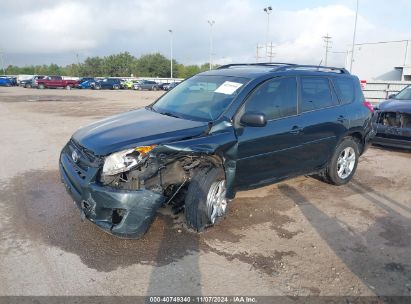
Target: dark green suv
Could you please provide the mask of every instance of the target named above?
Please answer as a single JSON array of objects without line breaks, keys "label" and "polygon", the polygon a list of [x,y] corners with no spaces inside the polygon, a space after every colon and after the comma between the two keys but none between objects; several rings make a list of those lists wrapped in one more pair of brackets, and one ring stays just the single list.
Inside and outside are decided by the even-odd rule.
[{"label": "dark green suv", "polygon": [[62,180],[79,208],[82,216],[110,233],[123,237],[138,237],[145,233],[161,204],[171,204],[176,212],[184,210],[188,226],[199,231],[217,222],[226,214],[230,199],[234,198],[237,191],[259,187],[303,174],[318,174],[330,183],[341,185],[350,181],[356,169],[359,157],[365,150],[370,139],[374,134],[371,121],[373,108],[364,99],[358,78],[339,68],[278,63],[226,65],[216,70],[201,73],[181,83],[149,106],[105,119],[78,130],[63,149],[60,158],[60,171]]}]

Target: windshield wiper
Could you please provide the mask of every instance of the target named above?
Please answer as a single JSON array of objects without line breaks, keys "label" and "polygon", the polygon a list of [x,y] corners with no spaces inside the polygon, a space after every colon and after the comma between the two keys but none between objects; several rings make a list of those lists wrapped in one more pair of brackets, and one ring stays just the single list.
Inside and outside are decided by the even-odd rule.
[{"label": "windshield wiper", "polygon": [[171,117],[180,118],[180,117],[172,113],[168,112],[159,112],[160,114],[170,116]]}]

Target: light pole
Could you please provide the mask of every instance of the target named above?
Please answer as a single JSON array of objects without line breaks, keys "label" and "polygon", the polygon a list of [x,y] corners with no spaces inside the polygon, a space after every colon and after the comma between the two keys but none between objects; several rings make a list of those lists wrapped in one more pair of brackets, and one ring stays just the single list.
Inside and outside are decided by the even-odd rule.
[{"label": "light pole", "polygon": [[270,15],[272,11],[272,7],[270,6],[263,8],[264,11],[267,15],[267,23],[266,40],[266,54],[268,54],[268,47],[269,37]]},{"label": "light pole", "polygon": [[213,44],[213,35],[212,37],[213,31],[212,33],[213,26],[215,23],[215,21],[213,20],[208,20],[208,24],[210,25],[210,46],[209,63],[209,70],[213,69],[212,68],[212,60]]},{"label": "light pole", "polygon": [[350,68],[350,72],[352,72],[352,68],[354,59],[354,52],[355,44],[356,34],[357,22],[358,16],[359,0],[357,0],[356,3],[356,10],[355,19],[354,28],[353,37],[351,53]]},{"label": "light pole", "polygon": [[170,34],[170,77],[172,80],[173,76],[173,31],[170,29],[168,30]]},{"label": "light pole", "polygon": [[5,75],[5,71],[4,62],[3,53],[0,49],[0,57],[1,67],[4,75]]}]

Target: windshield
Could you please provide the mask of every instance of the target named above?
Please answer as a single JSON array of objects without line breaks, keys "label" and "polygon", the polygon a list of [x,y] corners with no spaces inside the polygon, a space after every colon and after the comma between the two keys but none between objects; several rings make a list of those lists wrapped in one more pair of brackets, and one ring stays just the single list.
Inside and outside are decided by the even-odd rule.
[{"label": "windshield", "polygon": [[211,76],[197,75],[181,83],[158,100],[152,107],[156,111],[161,113],[189,119],[204,121],[212,121],[216,119],[221,115],[231,102],[238,94],[249,79],[237,77],[219,76]]},{"label": "windshield", "polygon": [[394,98],[394,99],[403,100],[411,100],[411,86],[408,86],[397,94]]}]

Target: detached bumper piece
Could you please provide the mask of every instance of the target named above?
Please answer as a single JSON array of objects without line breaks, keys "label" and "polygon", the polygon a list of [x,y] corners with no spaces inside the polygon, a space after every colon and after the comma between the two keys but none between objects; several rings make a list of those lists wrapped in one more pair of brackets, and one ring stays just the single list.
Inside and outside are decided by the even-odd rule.
[{"label": "detached bumper piece", "polygon": [[[95,180],[100,169],[87,154],[70,142],[63,150],[60,157],[60,162],[59,166],[61,179],[80,211],[82,218],[86,218],[107,232],[122,238],[139,238],[145,234],[154,219],[157,210],[163,203],[165,199],[161,194],[146,190],[138,190],[134,191],[120,190],[110,187],[101,185]],[[72,158],[73,150],[80,156],[75,162]]]}]

